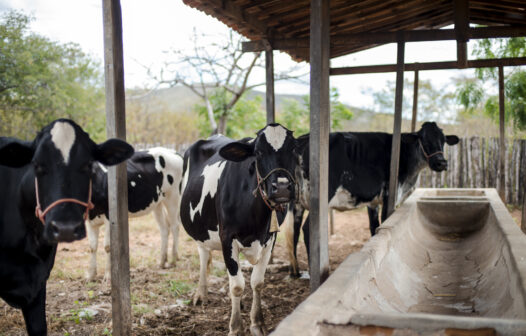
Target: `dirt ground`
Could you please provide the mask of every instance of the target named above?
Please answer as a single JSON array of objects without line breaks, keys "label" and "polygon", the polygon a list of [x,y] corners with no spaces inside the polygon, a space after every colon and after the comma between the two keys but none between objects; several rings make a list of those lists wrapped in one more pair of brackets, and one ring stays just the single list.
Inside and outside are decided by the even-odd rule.
[{"label": "dirt ground", "polygon": [[[228,279],[220,253],[214,252],[214,260],[209,278],[209,301],[206,305],[192,306],[191,297],[198,281],[199,259],[194,243],[181,228],[179,253],[180,257],[175,268],[162,269],[158,266],[160,241],[158,228],[152,215],[130,220],[131,292],[133,335],[227,335],[230,314],[230,300],[228,296]],[[59,245],[55,266],[48,282],[46,311],[50,335],[111,335],[111,288],[102,278],[105,261],[105,254],[100,236],[98,258],[98,276],[96,281],[87,283],[83,278],[88,265],[88,239],[73,243]],[[273,263],[266,272],[262,303],[266,325],[270,331],[301,302],[309,295],[309,281],[305,279],[291,279],[288,275],[287,260],[284,236],[280,232],[274,252]],[[335,234],[329,237],[331,271],[335,269],[350,253],[358,251],[369,238],[367,210],[361,209],[345,212],[335,212]],[[25,335],[24,321],[21,312],[10,307],[0,300],[0,335]],[[243,302],[243,320],[248,332],[250,322],[249,313],[251,301],[250,274],[248,267],[243,267],[246,281]],[[304,246],[300,237],[299,252],[300,269],[306,270],[306,255]],[[513,210],[511,215],[520,223],[520,210]]]}]

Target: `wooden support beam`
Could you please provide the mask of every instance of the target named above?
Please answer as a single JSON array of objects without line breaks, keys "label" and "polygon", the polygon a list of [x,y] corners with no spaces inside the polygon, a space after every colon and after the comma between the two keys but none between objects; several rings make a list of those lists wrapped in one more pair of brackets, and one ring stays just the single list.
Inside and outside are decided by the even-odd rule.
[{"label": "wooden support beam", "polygon": [[310,43],[310,133],[310,154],[309,158],[310,180],[310,256],[309,263],[311,292],[315,291],[325,280],[329,273],[328,240],[328,177],[329,129],[329,66],[330,51],[329,42],[330,37],[329,32],[330,21],[329,12],[329,0],[311,0]]},{"label": "wooden support beam", "polygon": [[468,0],[454,0],[453,3],[454,7],[454,11],[455,35],[457,42],[457,60],[459,68],[466,68],[468,59],[467,54],[468,28],[469,26],[469,9]]},{"label": "wooden support beam", "polygon": [[265,51],[265,58],[266,80],[266,104],[267,124],[274,123],[275,121],[275,104],[274,81],[273,51],[270,45]]},{"label": "wooden support beam", "polygon": [[411,128],[411,132],[415,132],[416,128],[417,117],[418,105],[418,99],[419,79],[419,71],[417,70],[415,71],[414,72],[414,77],[413,98],[412,115]]},{"label": "wooden support beam", "polygon": [[404,65],[405,43],[403,41],[398,42],[397,51],[397,68],[396,79],[395,102],[394,118],[390,169],[387,216],[389,216],[394,212],[398,186],[398,177],[400,153],[401,133],[402,110],[404,75]]},{"label": "wooden support beam", "polygon": [[[108,168],[108,199],[110,227],[111,253],[111,282],[113,335],[131,335],[131,313],[130,290],[129,257],[128,204],[126,162]],[[122,31],[122,24],[120,0],[103,0],[104,51],[105,73],[106,101],[107,134],[108,138],[126,139],[124,77]]]},{"label": "wooden support beam", "polygon": [[521,224],[521,228],[524,233],[526,233],[526,192],[524,192],[523,195],[522,213]]},{"label": "wooden support beam", "polygon": [[[365,66],[349,67],[331,68],[330,75],[342,75],[361,74],[374,73],[395,72],[397,68],[397,64],[385,64],[383,65],[375,65]],[[477,68],[507,66],[517,66],[526,65],[526,57],[517,57],[515,58],[489,59],[473,60],[468,60],[466,68]],[[435,70],[458,69],[457,62],[455,61],[445,61],[443,62],[409,63],[404,66],[406,71],[412,71],[421,70],[419,71]]]},{"label": "wooden support beam", "polygon": [[[357,45],[378,44],[393,43],[397,42],[398,36],[401,34],[404,41],[409,42],[439,41],[444,40],[457,40],[457,36],[454,29],[432,29],[428,30],[415,30],[398,32],[373,32],[350,34],[343,34],[331,36],[331,46],[346,45]],[[501,27],[484,27],[466,28],[465,37],[466,41],[470,39],[500,38],[511,37],[521,37],[526,35],[526,26],[517,26],[513,27],[507,26]],[[309,49],[309,38],[292,38],[290,39],[273,39],[272,44],[274,50],[284,50]],[[241,43],[243,52],[257,52],[266,50],[263,40],[256,40]]]},{"label": "wooden support beam", "polygon": [[505,168],[505,157],[506,143],[505,134],[505,108],[504,81],[504,77],[503,68],[501,65],[498,69],[499,93],[499,149],[498,190],[499,195],[504,203],[506,203],[505,190],[506,173]]}]

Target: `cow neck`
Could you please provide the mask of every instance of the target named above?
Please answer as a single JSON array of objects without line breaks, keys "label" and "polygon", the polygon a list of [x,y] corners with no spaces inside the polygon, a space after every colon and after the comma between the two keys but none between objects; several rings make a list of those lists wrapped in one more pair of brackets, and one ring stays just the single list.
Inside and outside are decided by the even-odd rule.
[{"label": "cow neck", "polygon": [[284,171],[291,179],[294,184],[295,181],[291,174],[286,169],[278,167],[271,170],[266,176],[262,178],[259,171],[257,159],[256,158],[255,163],[256,177],[257,185],[253,192],[254,197],[258,197],[257,196],[258,191],[266,206],[272,211],[285,211],[285,206],[282,204],[277,204],[271,201],[268,197],[265,186],[265,181],[274,173],[278,171]]},{"label": "cow neck", "polygon": [[86,208],[84,215],[84,221],[89,218],[89,211],[94,208],[94,204],[91,202],[92,190],[92,179],[89,180],[88,202],[81,201],[74,198],[64,198],[57,200],[52,203],[43,211],[42,211],[39,198],[38,178],[35,175],[35,186],[36,204],[35,213],[36,217],[40,220],[43,225],[45,225],[45,215],[56,206],[63,203],[73,203],[81,205]]},{"label": "cow neck", "polygon": [[[422,169],[426,168],[426,161],[424,156],[420,154],[420,150],[419,146],[415,143],[409,144],[402,142],[402,148],[400,161],[399,168],[400,166],[399,175],[399,183],[403,183],[403,182],[411,179],[418,175]],[[403,155],[408,156],[402,159]]]}]

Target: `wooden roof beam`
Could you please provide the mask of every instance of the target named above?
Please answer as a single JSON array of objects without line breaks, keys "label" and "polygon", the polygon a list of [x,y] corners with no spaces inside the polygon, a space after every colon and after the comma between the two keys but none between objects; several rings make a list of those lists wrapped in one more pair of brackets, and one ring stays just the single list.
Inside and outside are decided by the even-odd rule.
[{"label": "wooden roof beam", "polygon": [[[351,67],[331,68],[330,73],[332,75],[340,75],[361,74],[376,73],[395,72],[397,64],[385,64],[383,65],[375,65]],[[467,61],[466,68],[480,68],[506,66],[522,66],[526,65],[526,57],[518,57],[516,58],[486,59]],[[443,62],[409,63],[404,65],[405,71],[414,71],[437,70],[460,69],[456,61],[445,61]]]},{"label": "wooden roof beam", "polygon": [[[393,43],[398,41],[397,32],[372,32],[368,33],[346,34],[331,36],[331,45],[348,45],[350,40],[354,44],[374,44]],[[502,26],[504,27],[493,27],[467,28],[467,38],[472,39],[495,38],[526,36],[526,26],[514,27]],[[445,40],[456,40],[457,37],[454,29],[432,29],[430,30],[419,30],[405,31],[401,32],[404,42],[410,42],[436,41]],[[271,42],[274,50],[288,50],[309,48],[309,38],[293,38],[291,39],[275,39]],[[254,52],[265,51],[265,46],[261,39],[256,41],[242,42],[242,50],[245,52]]]}]

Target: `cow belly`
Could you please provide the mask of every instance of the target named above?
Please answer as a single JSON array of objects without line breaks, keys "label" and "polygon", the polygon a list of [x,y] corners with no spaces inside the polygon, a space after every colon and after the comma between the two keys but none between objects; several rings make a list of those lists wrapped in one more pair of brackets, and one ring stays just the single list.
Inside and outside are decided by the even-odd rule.
[{"label": "cow belly", "polygon": [[208,250],[221,250],[222,248],[221,242],[219,236],[218,231],[212,231],[208,230],[208,233],[209,239],[203,241],[197,240],[197,244],[202,247]]},{"label": "cow belly", "polygon": [[364,202],[365,201],[358,201],[358,198],[354,196],[346,189],[341,186],[337,188],[337,189],[334,195],[331,199],[329,203],[329,208],[334,209],[341,211],[349,210],[365,206],[370,206],[375,207],[380,203],[381,199],[380,195],[375,196],[372,200]]},{"label": "cow belly", "polygon": [[247,260],[253,265],[257,264],[261,260],[264,251],[267,246],[273,242],[275,236],[272,236],[265,244],[261,244],[258,240],[252,242],[250,246],[246,247],[242,243],[235,239],[232,243],[237,245],[239,251],[243,253]]}]

